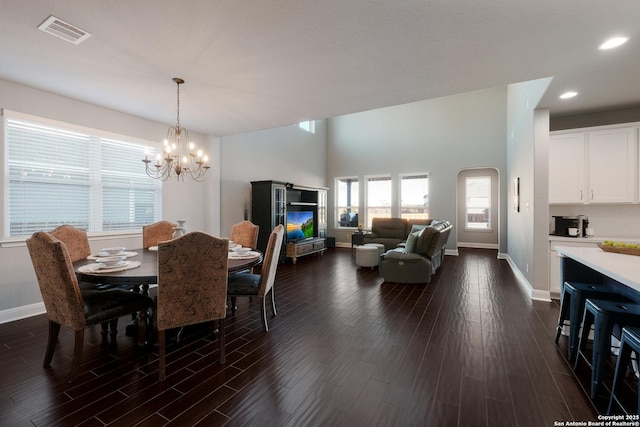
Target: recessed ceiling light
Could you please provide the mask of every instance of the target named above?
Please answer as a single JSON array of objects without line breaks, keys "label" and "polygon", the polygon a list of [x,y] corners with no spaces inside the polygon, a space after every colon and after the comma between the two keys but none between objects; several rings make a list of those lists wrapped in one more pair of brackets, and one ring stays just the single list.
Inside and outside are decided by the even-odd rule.
[{"label": "recessed ceiling light", "polygon": [[562,94],[561,94],[559,98],[562,99],[568,99],[577,96],[577,92],[573,91],[568,91]]},{"label": "recessed ceiling light", "polygon": [[629,37],[614,37],[609,39],[600,45],[599,48],[601,50],[606,50],[618,47],[625,43],[629,40]]}]

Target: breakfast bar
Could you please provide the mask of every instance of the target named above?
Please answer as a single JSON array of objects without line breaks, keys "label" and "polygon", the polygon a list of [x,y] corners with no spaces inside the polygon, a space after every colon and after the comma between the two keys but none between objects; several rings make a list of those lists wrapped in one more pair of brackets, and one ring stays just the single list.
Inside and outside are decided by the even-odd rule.
[{"label": "breakfast bar", "polygon": [[[611,342],[611,335],[620,338],[623,326],[633,326],[638,327],[638,309],[640,302],[640,257],[635,255],[605,251],[598,247],[576,247],[560,246],[556,249],[561,258],[560,271],[562,287],[561,293],[563,297],[556,341],[561,347],[568,346],[568,361],[573,368],[575,375],[583,390],[590,398],[599,413],[607,413],[610,409],[613,367],[606,368],[607,362],[615,367],[618,357],[618,351],[612,348],[620,346]],[[583,326],[579,329],[572,323],[577,320],[572,313],[569,340],[559,344],[558,340],[566,314],[565,306],[573,308],[566,309],[570,312],[581,307],[578,315]],[[627,407],[634,407],[638,404],[637,392],[629,392],[628,387],[623,394],[627,402]],[[593,342],[588,348],[581,343],[587,338],[593,324]],[[623,358],[620,380],[621,385],[628,361]],[[634,403],[629,404],[630,394],[636,395]],[[580,330],[580,345],[576,342],[578,330]],[[626,299],[630,302],[620,304],[621,299]],[[562,350],[563,354],[567,355],[567,350]]]},{"label": "breakfast bar", "polygon": [[599,248],[583,247],[572,247],[558,246],[557,251],[561,257],[561,283],[568,281],[576,281],[593,283],[610,284],[617,287],[620,293],[635,301],[640,303],[640,256],[622,254],[603,251]]}]

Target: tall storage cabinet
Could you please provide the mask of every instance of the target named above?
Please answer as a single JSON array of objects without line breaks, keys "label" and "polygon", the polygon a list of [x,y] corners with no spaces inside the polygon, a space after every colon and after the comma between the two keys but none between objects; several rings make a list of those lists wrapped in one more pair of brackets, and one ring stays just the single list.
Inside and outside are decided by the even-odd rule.
[{"label": "tall storage cabinet", "polygon": [[259,227],[258,241],[257,248],[264,252],[268,242],[271,231],[279,224],[286,226],[286,187],[285,183],[273,181],[257,181],[252,183],[252,212],[251,221]]},{"label": "tall storage cabinet", "polygon": [[290,241],[285,237],[280,258],[286,256],[292,258],[294,262],[301,256],[319,252],[324,252],[326,248],[327,216],[327,188],[321,187],[311,187],[301,186],[289,183],[274,181],[252,181],[252,222],[260,227],[259,231],[257,248],[264,252],[266,248],[270,234],[274,227],[280,224],[287,227],[287,212],[307,211],[313,213],[314,237]]}]

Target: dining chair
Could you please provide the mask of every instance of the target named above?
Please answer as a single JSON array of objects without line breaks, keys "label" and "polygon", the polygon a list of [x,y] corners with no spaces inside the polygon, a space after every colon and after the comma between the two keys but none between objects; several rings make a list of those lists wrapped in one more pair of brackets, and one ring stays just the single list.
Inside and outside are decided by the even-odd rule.
[{"label": "dining chair", "polygon": [[266,314],[266,297],[270,292],[271,298],[272,313],[275,317],[277,314],[273,287],[281,249],[284,233],[284,227],[278,224],[271,233],[268,241],[260,274],[255,274],[248,272],[231,275],[228,279],[227,294],[231,297],[232,311],[234,315],[237,309],[236,302],[236,297],[257,297],[261,299],[261,315],[264,332],[268,332],[268,326]]},{"label": "dining chair", "polygon": [[[52,236],[64,243],[70,256],[72,263],[85,258],[91,255],[91,250],[89,240],[86,231],[67,224],[63,224],[54,229],[49,232]],[[99,284],[86,282],[79,282],[79,286],[81,290],[96,290]]]},{"label": "dining chair", "polygon": [[231,227],[230,240],[237,244],[247,247],[255,249],[257,246],[259,226],[247,220],[243,220],[242,222],[235,224]]},{"label": "dining chair", "polygon": [[67,224],[63,224],[49,232],[51,235],[64,243],[66,247],[72,262],[84,259],[91,255],[91,250],[88,237],[86,231]]},{"label": "dining chair", "polygon": [[73,357],[67,382],[75,380],[82,357],[84,342],[84,330],[98,324],[102,324],[103,344],[107,341],[107,330],[105,326],[109,323],[112,344],[115,344],[118,318],[129,315],[133,312],[139,312],[138,320],[138,342],[143,345],[146,332],[147,311],[152,305],[152,299],[139,294],[122,290],[90,291],[81,291],[76,278],[70,255],[65,244],[47,232],[42,231],[34,233],[26,242],[49,320],[49,335],[43,367],[48,368],[52,360],[60,328],[63,325],[73,330],[75,337]]},{"label": "dining chair", "polygon": [[173,233],[173,228],[177,226],[176,224],[166,221],[161,221],[148,225],[143,226],[143,248],[147,249],[148,248],[153,246],[157,246],[159,242],[164,241],[171,240]]},{"label": "dining chair", "polygon": [[225,364],[224,331],[224,320],[226,316],[226,306],[228,255],[228,240],[214,237],[202,232],[195,231],[172,240],[158,243],[158,278],[156,319],[159,353],[159,380],[165,380],[165,355],[166,351],[165,330],[219,320],[219,364]]}]

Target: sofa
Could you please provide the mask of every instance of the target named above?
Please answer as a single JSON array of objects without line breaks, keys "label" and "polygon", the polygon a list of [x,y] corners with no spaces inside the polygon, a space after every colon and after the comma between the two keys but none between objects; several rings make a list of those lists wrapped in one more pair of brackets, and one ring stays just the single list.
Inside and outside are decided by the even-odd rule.
[{"label": "sofa", "polygon": [[373,218],[371,232],[363,235],[363,244],[372,243],[380,243],[385,245],[385,251],[393,249],[406,240],[410,233],[430,224],[433,220],[429,219],[423,220],[417,219],[411,220],[400,218]]},{"label": "sofa", "polygon": [[397,247],[387,250],[381,257],[379,264],[379,270],[380,274],[386,282],[408,283],[429,283],[432,277],[443,262],[445,254],[445,249],[452,227],[449,221],[432,220],[425,226],[413,224],[410,230],[415,230],[407,235],[406,241],[400,243]]}]

